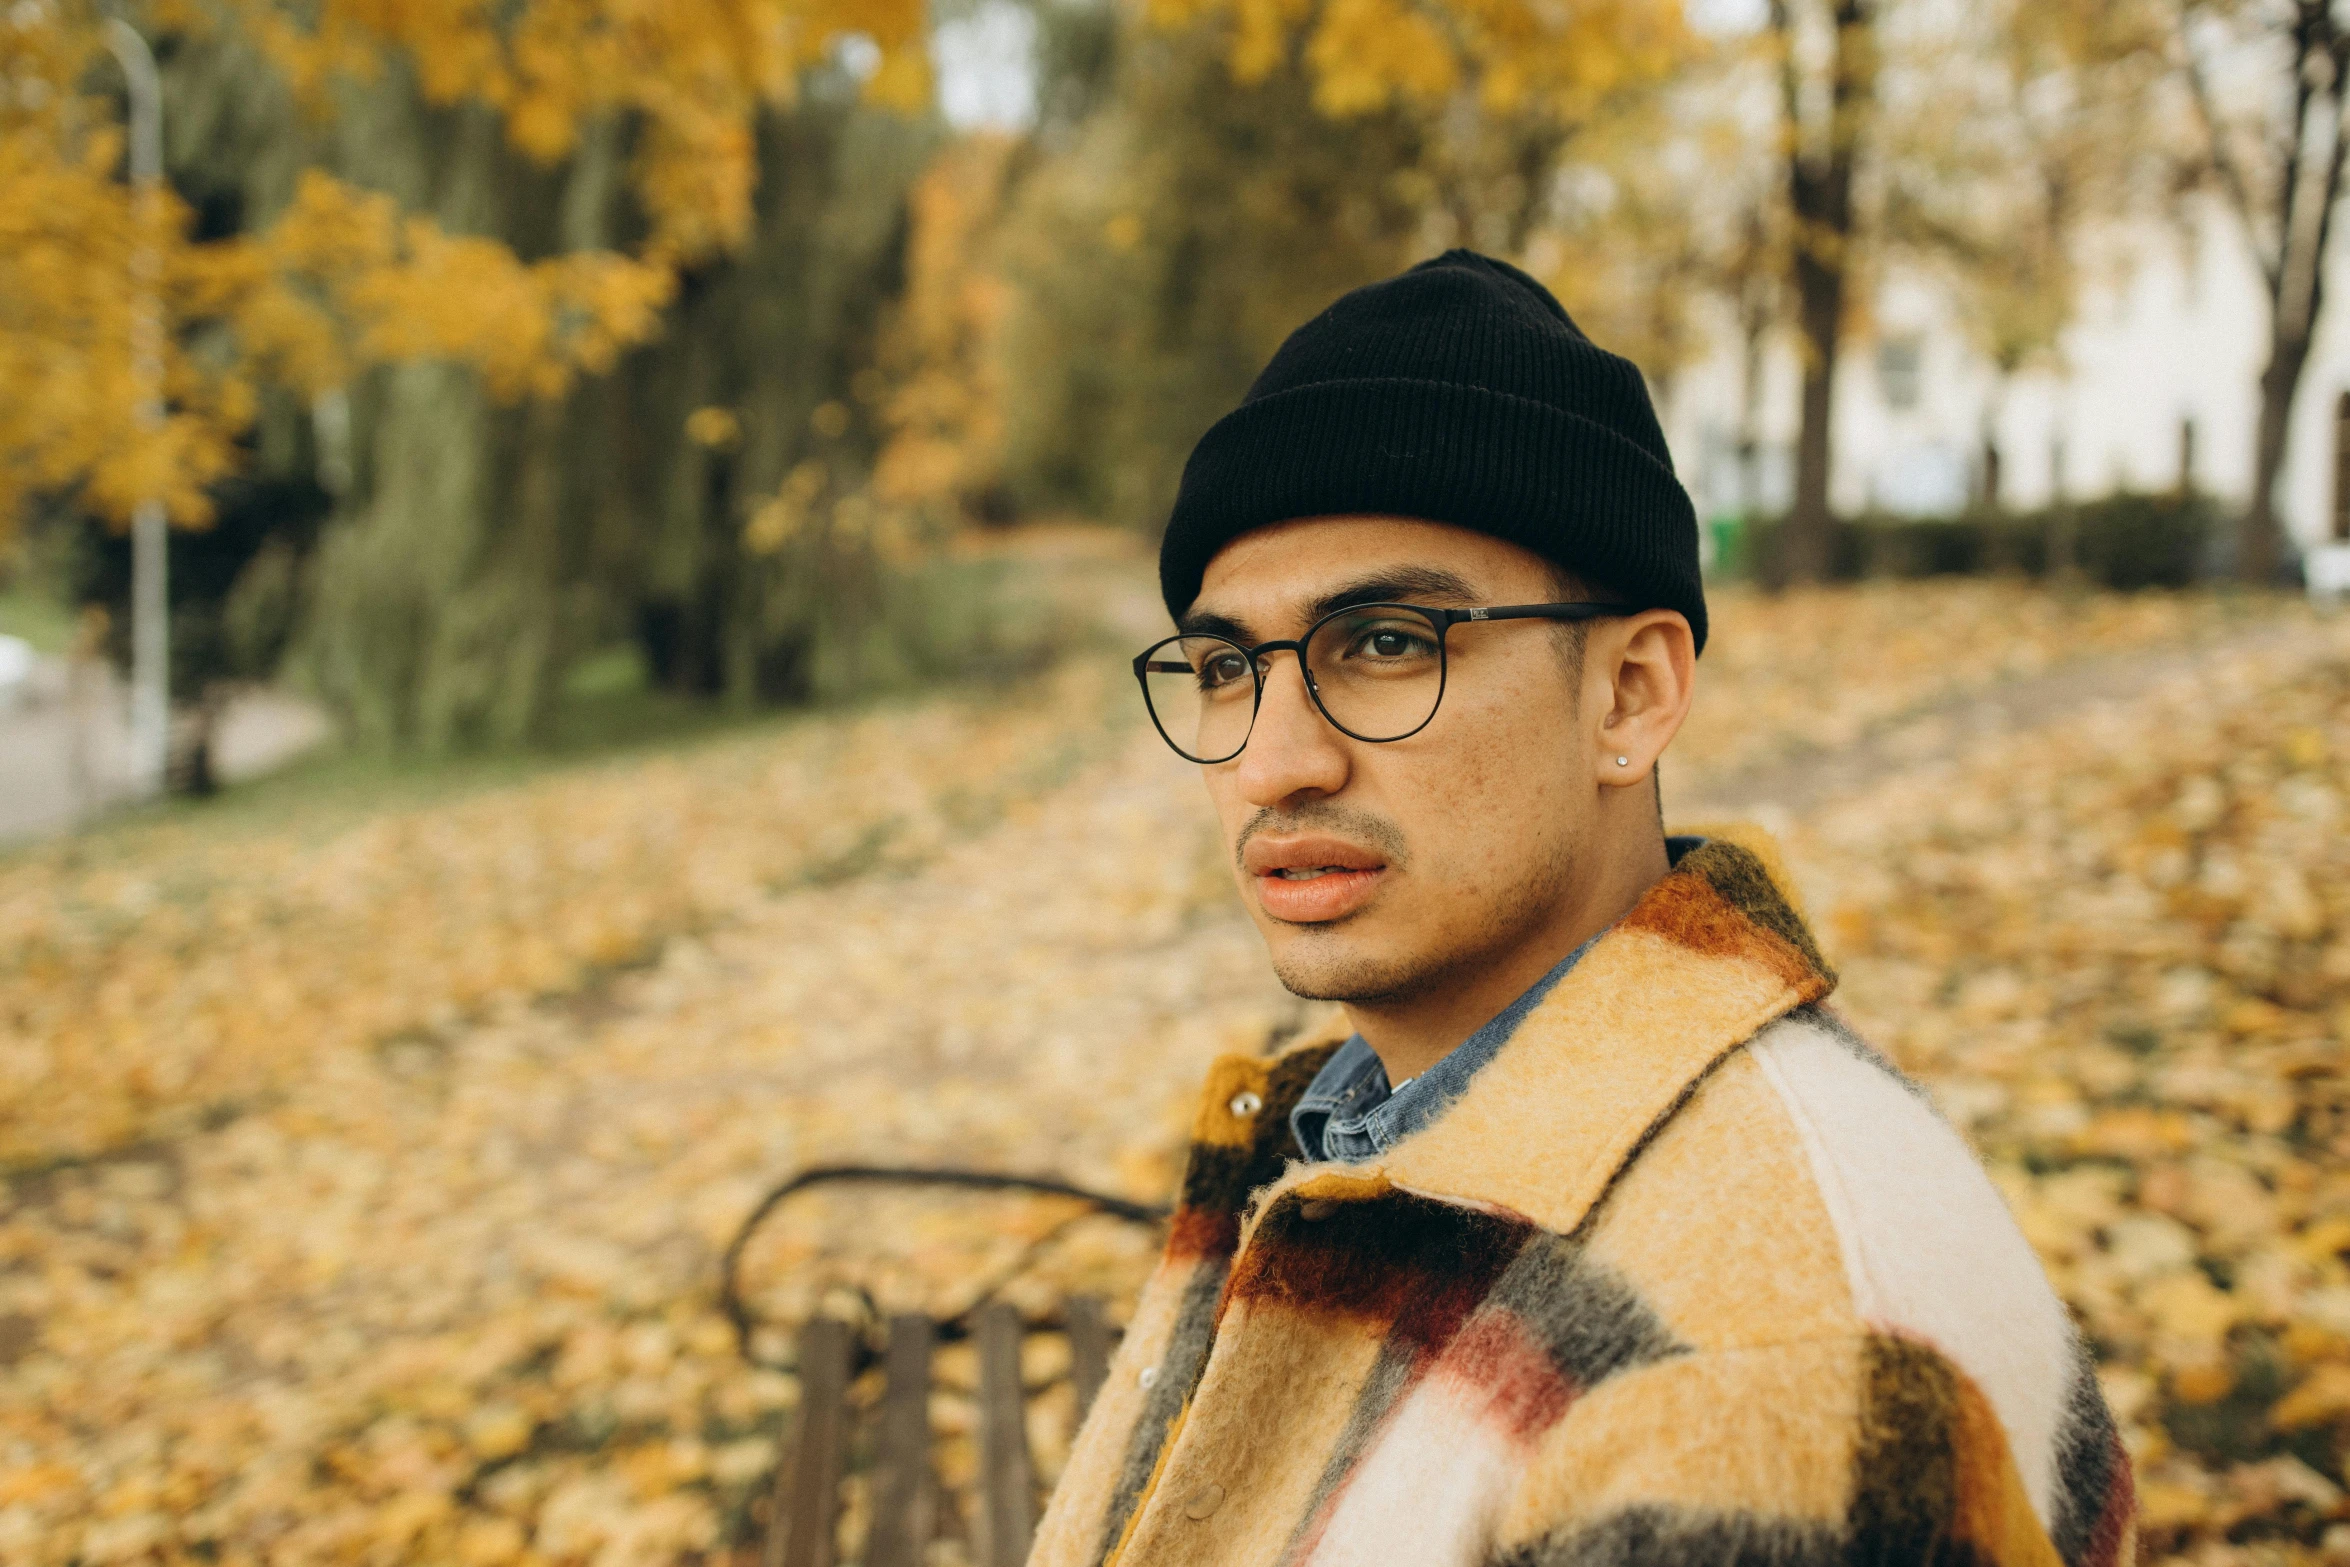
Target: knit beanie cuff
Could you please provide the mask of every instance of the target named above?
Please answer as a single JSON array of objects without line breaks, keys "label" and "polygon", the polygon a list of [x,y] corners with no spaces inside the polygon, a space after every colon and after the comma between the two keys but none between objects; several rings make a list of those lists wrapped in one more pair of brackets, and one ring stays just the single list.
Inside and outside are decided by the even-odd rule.
[{"label": "knit beanie cuff", "polygon": [[1707,641],[1707,616],[1692,547],[1697,524],[1689,497],[1668,467],[1634,441],[1603,424],[1558,407],[1474,385],[1404,377],[1314,381],[1247,401],[1207,431],[1186,466],[1161,553],[1161,586],[1170,613],[1180,617],[1196,599],[1208,562],[1227,542],[1262,525],[1299,518],[1362,514],[1403,516],[1450,524],[1499,537],[1614,589],[1636,606],[1675,609],[1688,619],[1698,651]]}]

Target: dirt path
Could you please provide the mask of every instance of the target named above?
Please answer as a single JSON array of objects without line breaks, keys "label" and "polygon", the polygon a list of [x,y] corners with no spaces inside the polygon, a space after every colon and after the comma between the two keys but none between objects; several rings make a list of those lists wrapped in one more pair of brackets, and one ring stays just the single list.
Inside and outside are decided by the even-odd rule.
[{"label": "dirt path", "polygon": [[1701,775],[1677,788],[1668,767],[1668,816],[1679,821],[1750,815],[1769,825],[1785,825],[1842,796],[1861,792],[1891,777],[1939,765],[1991,737],[2063,722],[2091,708],[2124,703],[2170,681],[2189,676],[2215,659],[2241,653],[2305,652],[2321,658],[2340,645],[2334,628],[2323,622],[2296,621],[2262,628],[2191,648],[2107,655],[2063,665],[2039,675],[1931,703],[1884,722],[1846,746],[1787,757],[1709,777]]},{"label": "dirt path", "polygon": [[[67,832],[140,793],[133,779],[124,686],[109,667],[89,663],[70,671],[63,660],[45,660],[27,694],[16,704],[0,708],[0,845]],[[259,689],[240,693],[227,703],[214,734],[214,765],[220,778],[230,782],[262,776],[327,740],[329,723],[318,706],[283,690]]]}]

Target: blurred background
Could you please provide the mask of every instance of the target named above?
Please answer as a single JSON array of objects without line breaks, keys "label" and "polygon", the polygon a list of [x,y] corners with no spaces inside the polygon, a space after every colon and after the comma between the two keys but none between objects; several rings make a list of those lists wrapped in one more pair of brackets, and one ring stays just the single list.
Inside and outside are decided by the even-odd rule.
[{"label": "blurred background", "polygon": [[[2350,1561],[2350,847],[2350,319],[2336,309],[2350,14],[2319,0],[965,0],[19,1],[0,11],[0,1548],[9,1563],[751,1563],[804,1389],[797,1325],[839,1316],[875,1351],[886,1315],[1004,1299],[1027,1315],[1025,1441],[1049,1486],[1077,1409],[1059,1302],[1093,1293],[1122,1321],[1156,1246],[1151,1228],[1023,1193],[823,1189],[743,1239],[739,1336],[719,1264],[765,1191],[820,1162],[951,1164],[1065,1178],[1148,1205],[1172,1194],[1194,1084],[1217,1053],[1271,1049],[1306,1020],[1266,973],[1192,777],[1151,735],[1123,662],[1160,625],[1151,554],[1185,454],[1289,330],[1341,292],[1457,244],[1518,261],[1647,376],[1700,517],[1717,627],[1665,786],[1675,819],[1757,818],[1781,838],[1858,1023],[1921,1079],[1984,1156],[2087,1334],[2137,1464],[2148,1557],[2227,1567]],[[986,1560],[977,1358],[958,1340],[936,1367],[937,1564]],[[875,1509],[870,1446],[852,1447],[838,1552],[864,1561]],[[862,1353],[846,1396],[862,1421],[883,1385]]]}]

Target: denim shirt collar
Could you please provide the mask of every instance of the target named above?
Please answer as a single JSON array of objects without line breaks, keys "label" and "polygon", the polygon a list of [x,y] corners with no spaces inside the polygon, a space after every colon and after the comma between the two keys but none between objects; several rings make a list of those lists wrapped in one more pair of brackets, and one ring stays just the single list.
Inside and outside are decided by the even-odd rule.
[{"label": "denim shirt collar", "polygon": [[1517,999],[1422,1074],[1391,1089],[1379,1058],[1358,1033],[1348,1039],[1319,1071],[1291,1112],[1291,1127],[1300,1151],[1307,1160],[1361,1161],[1384,1153],[1405,1137],[1430,1123],[1465,1090],[1473,1076],[1502,1049],[1522,1021],[1597,940],[1596,935],[1562,960]]},{"label": "denim shirt collar", "polygon": [[[1379,1058],[1358,1033],[1348,1039],[1316,1075],[1290,1113],[1290,1123],[1297,1146],[1305,1160],[1362,1161],[1382,1155],[1406,1137],[1435,1121],[1512,1037],[1521,1023],[1600,938],[1604,930],[1566,956],[1512,1003],[1422,1074],[1391,1088]],[[1675,863],[1704,839],[1676,836],[1667,839],[1668,859]]]}]

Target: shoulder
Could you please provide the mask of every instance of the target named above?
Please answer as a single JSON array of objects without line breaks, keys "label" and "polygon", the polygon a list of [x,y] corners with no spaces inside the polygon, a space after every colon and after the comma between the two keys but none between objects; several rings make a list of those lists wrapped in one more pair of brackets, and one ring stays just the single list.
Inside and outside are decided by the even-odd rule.
[{"label": "shoulder", "polygon": [[[1917,1088],[1827,1009],[1806,1005],[1778,1019],[1721,1062],[1628,1164],[1593,1228],[1593,1244],[1651,1254],[1731,1288],[1749,1330],[1781,1338],[1857,1329],[1912,1331],[1947,1347],[1987,1333],[2010,1345],[2029,1343],[2058,1358],[2070,1353],[2070,1327],[2037,1259],[1972,1151]],[[1723,1277],[1741,1264],[1768,1270],[1778,1288]]]},{"label": "shoulder", "polygon": [[1674,1210],[1685,1221],[1693,1208],[1716,1209],[1741,1234],[1784,1246],[1781,1263],[1804,1262],[1840,1284],[1848,1323],[1903,1323],[1935,1296],[2031,1302],[2062,1318],[2039,1264],[1979,1161],[1921,1091],[1826,1007],[1800,1006],[1767,1026],[1708,1074],[1626,1165],[1599,1227],[1638,1233]]},{"label": "shoulder", "polygon": [[1722,1062],[1629,1165],[1593,1225],[1589,1245],[1657,1302],[1681,1338],[1696,1348],[1727,1350],[1815,1341],[1917,1346],[1979,1393],[2016,1458],[2024,1486],[2045,1519],[2060,1511],[2064,1456],[2084,1443],[2102,1448],[2102,1403],[2069,1317],[1987,1173],[1922,1092],[1830,1011],[1809,1005],[1783,1016]]},{"label": "shoulder", "polygon": [[1962,1332],[1988,1311],[2013,1330],[2032,1317],[2044,1332],[2070,1341],[2065,1316],[2035,1255],[1972,1150],[1914,1085],[1827,1008],[1806,1006],[1758,1034],[1746,1053],[1779,1109],[1837,1239],[1856,1317],[1871,1325],[1913,1329],[1936,1339]]},{"label": "shoulder", "polygon": [[2135,1492],[2126,1454],[2085,1373],[2054,1452],[2022,1445],[1980,1385],[1934,1347],[1891,1333],[1855,1335],[1656,1358],[1597,1385],[1541,1437],[1498,1529],[1500,1562],[1545,1567],[1736,1561],[1762,1567],[1829,1567],[1839,1563],[1956,1560],[2010,1567],[2128,1567]]}]

